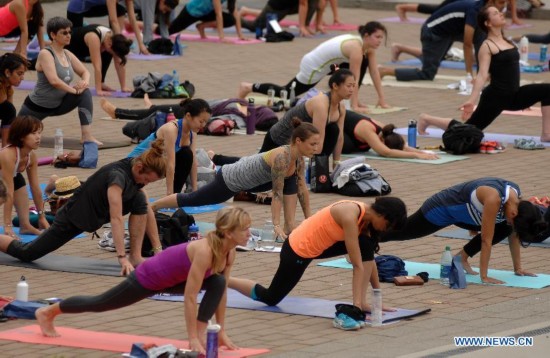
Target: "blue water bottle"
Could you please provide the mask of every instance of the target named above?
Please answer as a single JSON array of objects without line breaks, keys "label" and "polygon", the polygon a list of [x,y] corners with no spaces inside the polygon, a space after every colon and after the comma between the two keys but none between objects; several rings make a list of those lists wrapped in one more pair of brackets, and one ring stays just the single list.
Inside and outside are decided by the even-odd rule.
[{"label": "blue water bottle", "polygon": [[210,320],[207,327],[207,341],[206,354],[206,358],[218,358],[218,336],[220,329],[221,331],[221,326],[217,324],[213,324]]},{"label": "blue water bottle", "polygon": [[408,127],[408,146],[412,148],[416,148],[417,126],[417,121],[413,119],[412,118],[409,122]]}]

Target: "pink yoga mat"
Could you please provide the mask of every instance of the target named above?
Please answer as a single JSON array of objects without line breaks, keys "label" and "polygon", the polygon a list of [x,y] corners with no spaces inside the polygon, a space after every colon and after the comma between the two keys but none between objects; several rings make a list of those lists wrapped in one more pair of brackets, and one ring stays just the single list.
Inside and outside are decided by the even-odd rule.
[{"label": "pink yoga mat", "polygon": [[[205,39],[201,38],[199,34],[180,33],[180,41],[199,42],[220,43],[218,36],[210,36]],[[263,43],[263,41],[255,39],[243,40],[238,39],[240,38],[234,37],[230,37],[226,36],[225,39],[229,40],[231,44],[242,45],[247,45],[254,44]],[[171,36],[175,38],[175,34]]]},{"label": "pink yoga mat", "polygon": [[147,55],[143,54],[130,53],[127,58],[133,60],[150,61],[166,59],[175,59],[181,56],[154,54]]},{"label": "pink yoga mat", "polygon": [[[43,336],[38,325],[30,325],[0,332],[0,339],[27,343],[51,345],[80,348],[99,350],[117,352],[121,353],[130,352],[133,343],[152,343],[159,345],[172,344],[179,348],[188,349],[188,342],[186,341],[156,337],[133,335],[117,333],[93,331],[63,327],[56,328],[61,337],[47,337]],[[246,357],[259,354],[268,353],[268,349],[243,348],[236,350],[230,350],[220,349],[219,357]]]},{"label": "pink yoga mat", "polygon": [[407,16],[407,21],[401,21],[400,17],[394,16],[396,17],[392,17],[382,18],[377,21],[384,22],[392,23],[411,24],[423,24],[426,20],[426,18],[408,17]]},{"label": "pink yoga mat", "polygon": [[48,165],[52,163],[54,159],[54,158],[50,156],[51,157],[44,157],[38,158],[38,163],[37,161],[38,166]]}]

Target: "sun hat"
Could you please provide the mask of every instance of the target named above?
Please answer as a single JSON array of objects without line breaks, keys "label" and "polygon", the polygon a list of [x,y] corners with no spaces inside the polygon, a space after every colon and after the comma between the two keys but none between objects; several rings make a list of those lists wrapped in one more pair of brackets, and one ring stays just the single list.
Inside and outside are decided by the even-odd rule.
[{"label": "sun hat", "polygon": [[69,176],[60,178],[55,181],[55,190],[52,192],[51,197],[52,199],[59,198],[68,198],[72,196],[77,188],[79,188],[81,184],[79,180],[76,176]]}]

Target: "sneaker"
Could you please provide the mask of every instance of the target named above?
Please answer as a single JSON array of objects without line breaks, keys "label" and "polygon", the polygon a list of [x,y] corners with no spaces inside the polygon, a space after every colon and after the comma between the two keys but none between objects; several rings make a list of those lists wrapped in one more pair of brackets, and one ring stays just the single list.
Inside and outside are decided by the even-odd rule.
[{"label": "sneaker", "polygon": [[351,330],[357,330],[361,328],[361,327],[360,323],[359,323],[350,317],[343,313],[338,313],[335,317],[333,321],[333,327],[348,331]]},{"label": "sneaker", "polygon": [[528,150],[532,150],[545,149],[544,145],[540,143],[538,143],[533,139],[527,139],[521,138],[523,139],[515,139],[514,144],[514,148]]},{"label": "sneaker", "polygon": [[257,240],[255,237],[251,236],[248,240],[246,246],[238,245],[236,246],[236,250],[239,251],[254,251],[257,246]]},{"label": "sneaker", "polygon": [[485,153],[490,154],[494,154],[498,153],[497,148],[497,142],[491,141],[485,143],[486,151]]},{"label": "sneaker", "polygon": [[[105,231],[102,236],[98,243],[98,247],[101,249],[112,252],[115,252],[116,250],[112,236],[112,231]],[[125,251],[128,252],[130,251],[130,238],[128,233],[125,233],[124,241],[125,247]]]},{"label": "sneaker", "polygon": [[486,142],[482,142],[480,145],[480,153],[485,154],[487,153],[487,149]]}]

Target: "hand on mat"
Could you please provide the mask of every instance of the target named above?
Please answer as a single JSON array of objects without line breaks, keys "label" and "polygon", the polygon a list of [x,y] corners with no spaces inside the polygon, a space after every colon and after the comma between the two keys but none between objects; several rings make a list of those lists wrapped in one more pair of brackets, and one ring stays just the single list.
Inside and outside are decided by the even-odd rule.
[{"label": "hand on mat", "polygon": [[392,108],[392,106],[387,104],[385,101],[381,100],[380,99],[377,103],[376,107],[381,108],[387,109]]},{"label": "hand on mat", "polygon": [[14,238],[18,240],[19,240],[19,237],[16,236],[14,232],[12,227],[11,226],[9,227],[4,227],[4,234],[7,236],[13,237]]},{"label": "hand on mat", "polygon": [[225,346],[230,350],[235,350],[240,348],[234,344],[229,338],[225,332],[226,331],[222,329],[219,333],[219,346]]},{"label": "hand on mat", "polygon": [[430,160],[434,160],[439,159],[439,156],[436,154],[432,152],[417,152],[417,159]]},{"label": "hand on mat", "polygon": [[515,275],[520,276],[526,276],[537,277],[537,274],[532,273],[528,271],[521,269],[515,270]]},{"label": "hand on mat", "polygon": [[487,278],[481,278],[481,282],[483,283],[494,284],[504,284],[505,282],[500,280],[489,277],[485,277]]},{"label": "hand on mat", "polygon": [[134,272],[134,267],[130,262],[127,257],[123,257],[125,258],[118,258],[120,264],[122,268],[121,271],[121,276],[125,276],[129,275],[133,270]]},{"label": "hand on mat", "polygon": [[286,240],[287,239],[287,235],[285,234],[284,230],[281,226],[277,226],[273,228],[276,235],[276,237],[280,237]]},{"label": "hand on mat", "polygon": [[190,339],[189,340],[189,349],[193,351],[197,352],[202,355],[203,355],[206,353],[203,345],[200,341],[199,338],[192,338]]},{"label": "hand on mat", "polygon": [[145,45],[141,45],[139,46],[140,50],[140,53],[146,55],[150,55],[150,53],[146,46]]}]

